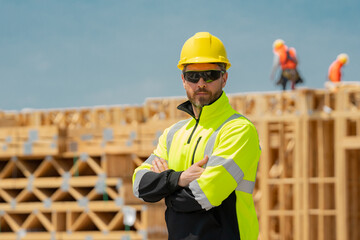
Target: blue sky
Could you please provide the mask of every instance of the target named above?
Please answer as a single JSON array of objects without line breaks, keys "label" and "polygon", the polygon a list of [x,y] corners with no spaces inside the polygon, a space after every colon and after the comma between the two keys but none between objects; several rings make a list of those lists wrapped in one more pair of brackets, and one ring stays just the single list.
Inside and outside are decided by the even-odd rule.
[{"label": "blue sky", "polygon": [[177,64],[183,43],[196,32],[207,31],[220,38],[225,44],[232,67],[229,70],[229,81],[224,90],[228,93],[275,91],[281,89],[269,79],[273,59],[272,46],[273,41],[278,38],[284,39],[287,45],[295,47],[299,58],[299,70],[305,80],[303,87],[314,88],[323,88],[328,67],[338,54],[344,52],[350,56],[350,62],[344,69],[344,81],[360,81],[358,70],[360,66],[360,0],[288,0],[256,1],[226,0],[222,1],[208,0],[185,0],[181,1],[161,0],[61,0],[21,1],[0,0],[0,110],[20,110],[26,108],[42,109],[47,108],[66,108],[103,105],[143,104],[146,98],[158,97],[185,96]]}]

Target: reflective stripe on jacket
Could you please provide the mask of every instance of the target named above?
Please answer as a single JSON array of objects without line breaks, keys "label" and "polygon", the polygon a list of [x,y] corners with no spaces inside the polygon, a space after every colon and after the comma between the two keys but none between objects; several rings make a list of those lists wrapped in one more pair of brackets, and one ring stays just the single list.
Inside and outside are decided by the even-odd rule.
[{"label": "reflective stripe on jacket", "polygon": [[[240,239],[244,240],[251,239],[257,239],[259,230],[257,217],[254,206],[252,194],[254,188],[259,157],[261,152],[257,133],[253,124],[247,119],[236,112],[231,106],[225,92],[221,97],[209,106],[204,106],[198,120],[194,118],[179,122],[166,129],[159,139],[159,143],[153,154],[139,167],[135,171],[133,178],[134,194],[138,197],[151,202],[160,200],[165,197],[167,206],[166,218],[170,239],[186,239],[188,233],[194,234],[201,239]],[[188,188],[182,188],[177,185],[179,175],[194,163],[203,159],[206,154],[210,157],[205,169],[200,178],[191,182]],[[168,160],[169,170],[158,174],[150,171],[151,163],[157,157]],[[178,106],[188,110],[192,105],[188,102]]]},{"label": "reflective stripe on jacket", "polygon": [[340,61],[336,60],[330,65],[328,72],[328,77],[330,81],[335,82],[340,82],[341,80],[341,69],[343,65],[344,64]]}]

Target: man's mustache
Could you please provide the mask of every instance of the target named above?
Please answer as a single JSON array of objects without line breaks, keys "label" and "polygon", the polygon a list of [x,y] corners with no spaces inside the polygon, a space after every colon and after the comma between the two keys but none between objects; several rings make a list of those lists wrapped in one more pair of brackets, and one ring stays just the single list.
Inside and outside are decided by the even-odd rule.
[{"label": "man's mustache", "polygon": [[198,93],[210,93],[210,92],[204,89],[200,89],[194,92],[197,94]]}]

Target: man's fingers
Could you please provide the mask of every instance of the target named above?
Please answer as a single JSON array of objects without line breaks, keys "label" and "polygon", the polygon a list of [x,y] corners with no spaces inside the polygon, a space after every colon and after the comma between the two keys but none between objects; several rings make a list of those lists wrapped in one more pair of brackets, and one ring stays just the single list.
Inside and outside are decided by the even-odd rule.
[{"label": "man's fingers", "polygon": [[163,159],[161,158],[157,160],[156,163],[158,167],[161,171],[164,171],[168,169],[167,162]]},{"label": "man's fingers", "polygon": [[168,165],[166,161],[167,160],[165,160],[161,158],[160,157],[160,161],[164,168],[164,170],[168,170],[169,168],[168,169]]},{"label": "man's fingers", "polygon": [[166,161],[165,160],[161,158],[159,158],[155,159],[152,163],[152,166],[154,170],[151,170],[158,173],[164,172],[162,171],[168,170],[168,166]]},{"label": "man's fingers", "polygon": [[151,171],[157,173],[161,173],[157,170],[159,169],[156,169],[153,165],[150,169]]},{"label": "man's fingers", "polygon": [[152,166],[154,170],[154,172],[160,173],[161,171],[158,166],[157,163],[156,159],[154,162],[153,160]]},{"label": "man's fingers", "polygon": [[160,171],[158,172],[162,172],[163,170],[163,168],[161,164],[159,164],[159,160],[157,159],[153,161],[153,165]]},{"label": "man's fingers", "polygon": [[208,162],[209,157],[206,155],[203,159],[196,163],[195,162],[196,165],[201,167]]}]

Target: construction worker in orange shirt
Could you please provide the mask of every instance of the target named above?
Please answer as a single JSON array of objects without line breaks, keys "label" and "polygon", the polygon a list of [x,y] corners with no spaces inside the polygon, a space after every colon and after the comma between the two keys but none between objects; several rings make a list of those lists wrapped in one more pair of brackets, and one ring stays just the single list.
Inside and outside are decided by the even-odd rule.
[{"label": "construction worker in orange shirt", "polygon": [[336,83],[342,82],[341,81],[342,74],[341,71],[342,67],[348,63],[349,62],[349,58],[347,54],[346,53],[342,53],[338,55],[335,61],[333,61],[329,67],[328,72],[328,78],[331,82]]},{"label": "construction worker in orange shirt", "polygon": [[281,85],[283,90],[286,90],[286,86],[288,81],[292,82],[291,83],[291,89],[294,90],[296,84],[304,83],[298,72],[297,67],[298,62],[295,48],[286,46],[284,40],[278,39],[273,42],[274,60],[270,78],[273,80],[277,69],[280,65],[281,71],[280,77],[276,84]]},{"label": "construction worker in orange shirt", "polygon": [[335,61],[333,61],[329,67],[327,77],[328,81],[325,82],[325,88],[329,89],[332,91],[337,91],[339,87],[345,86],[356,87],[360,86],[360,82],[358,81],[348,81],[344,82],[342,79],[342,73],[341,71],[343,66],[347,65],[349,62],[349,57],[346,53],[342,53],[337,56],[337,57]]}]

